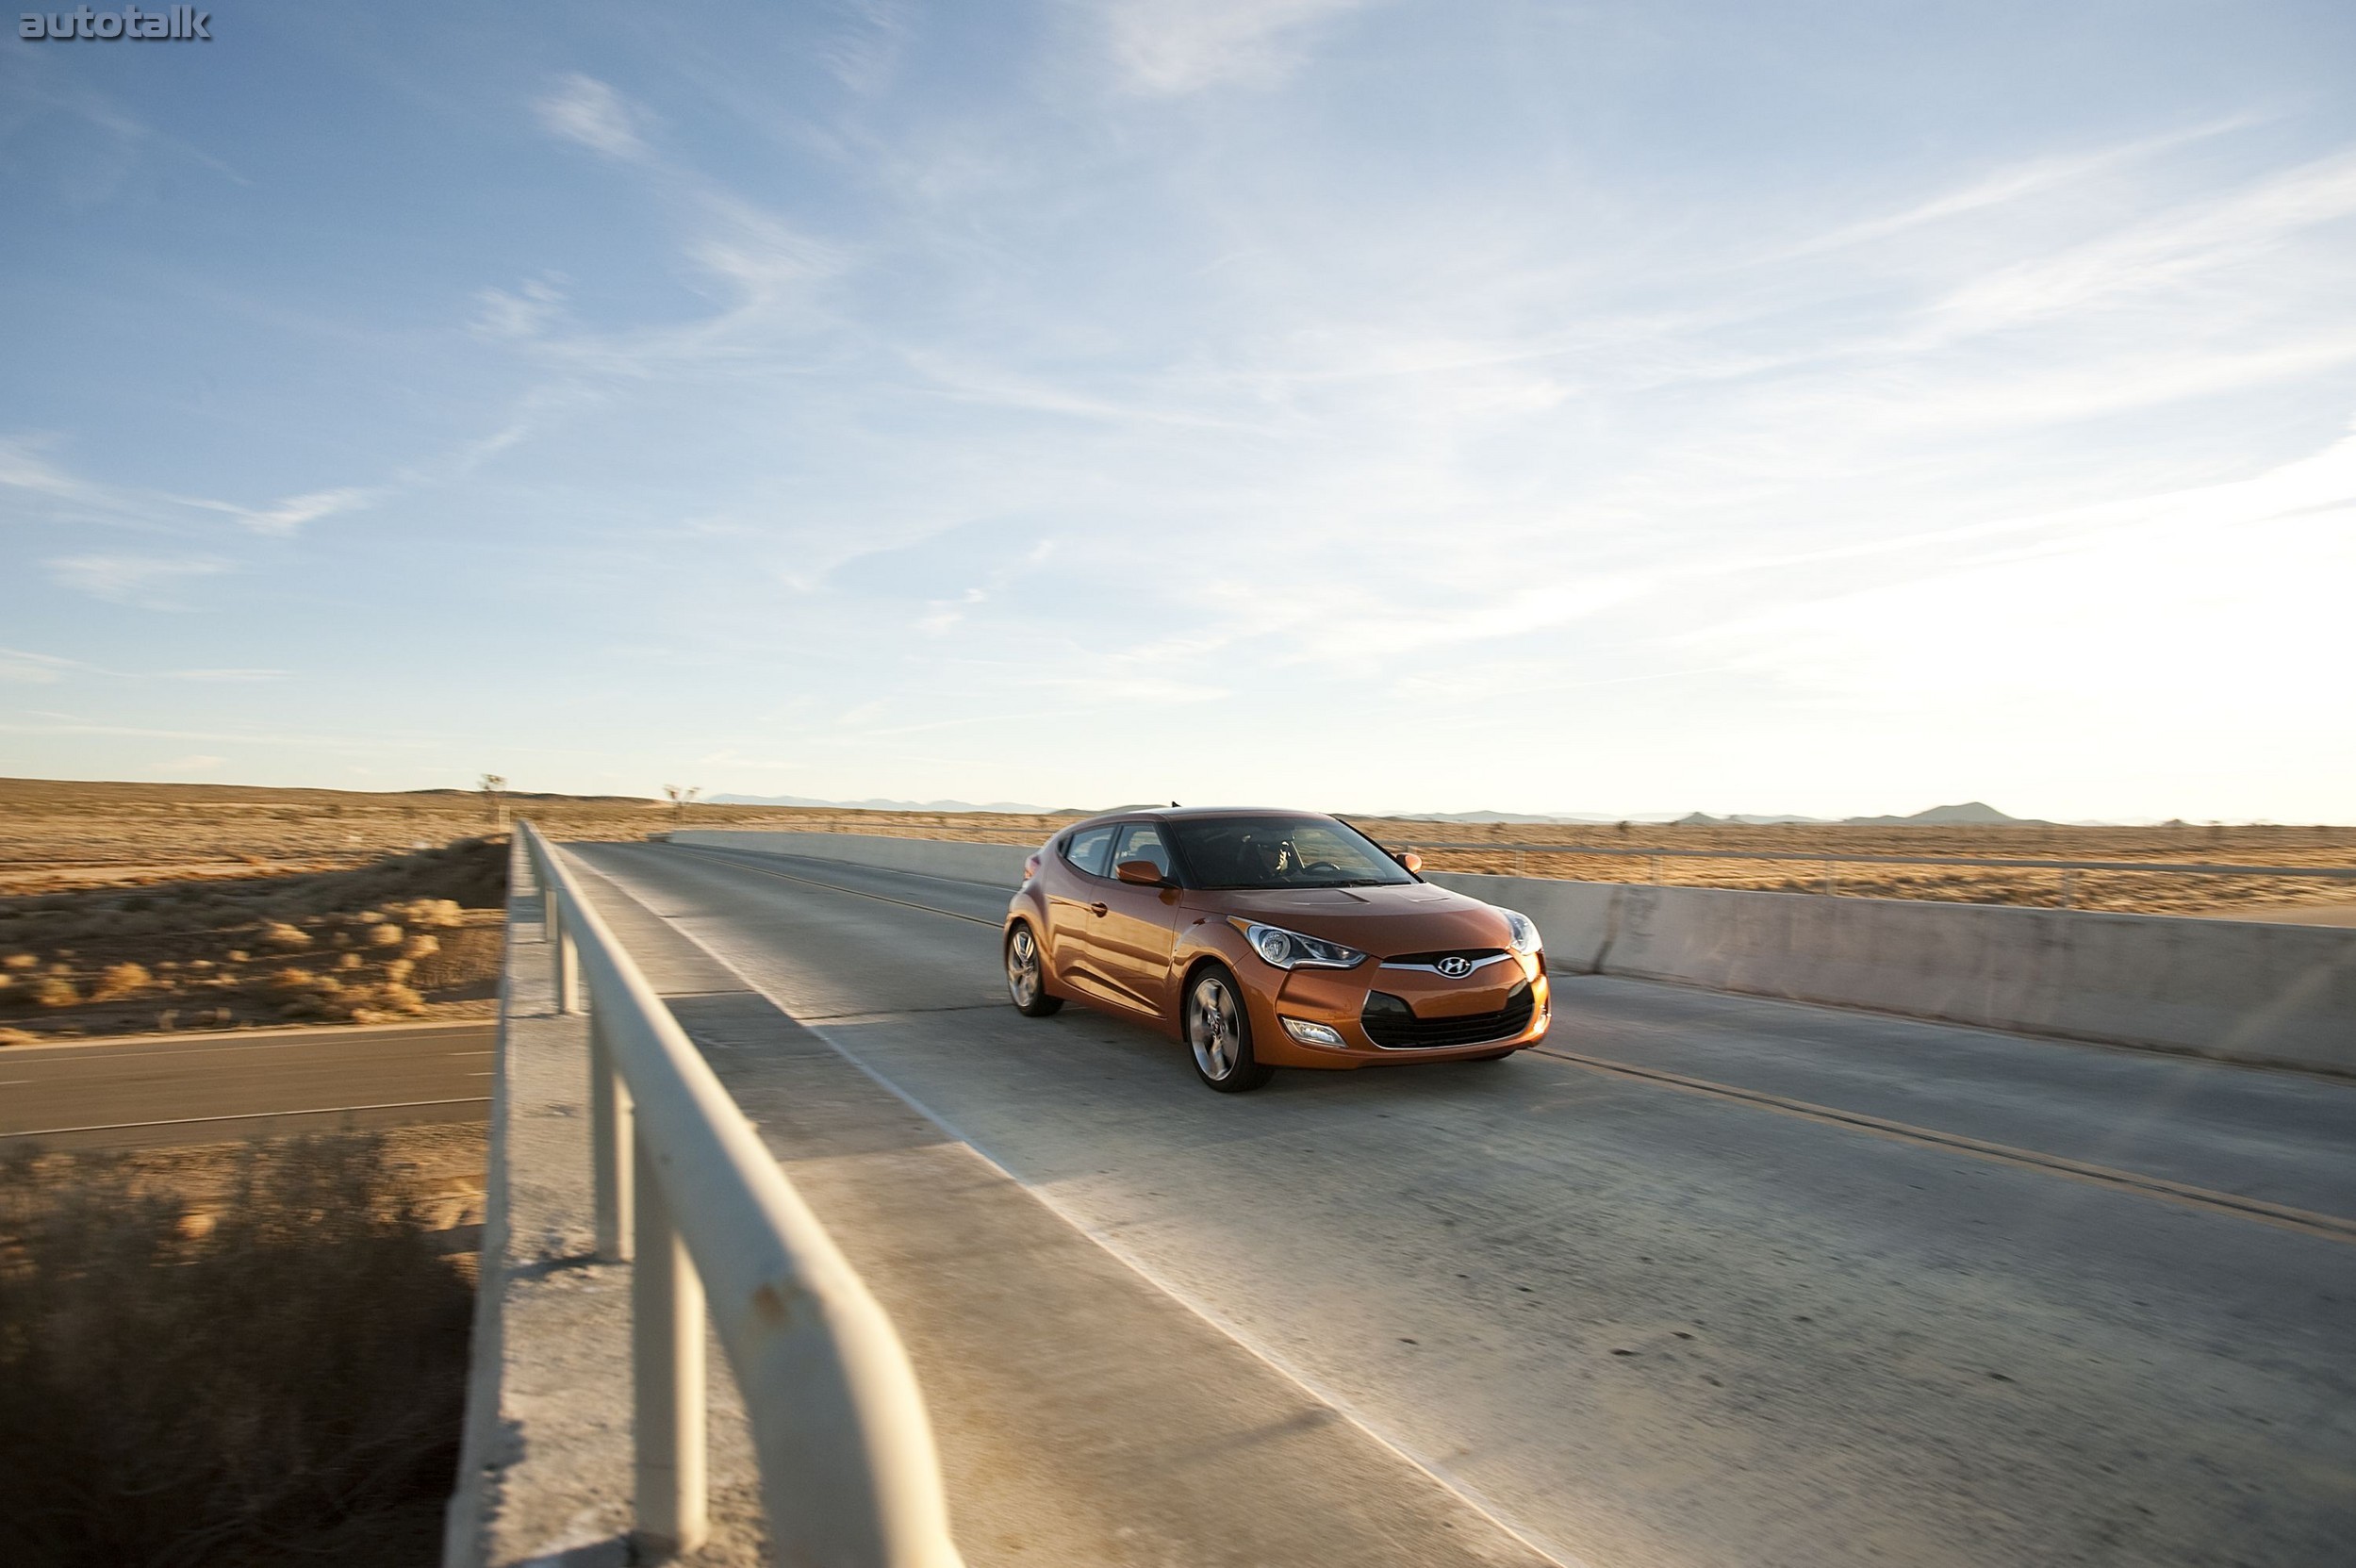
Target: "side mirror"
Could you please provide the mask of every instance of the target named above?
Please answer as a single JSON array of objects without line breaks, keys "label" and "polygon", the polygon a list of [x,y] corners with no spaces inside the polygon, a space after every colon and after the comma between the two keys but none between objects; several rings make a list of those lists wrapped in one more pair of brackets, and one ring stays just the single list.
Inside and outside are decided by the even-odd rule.
[{"label": "side mirror", "polygon": [[1423,863],[1420,856],[1412,851],[1404,851],[1394,854],[1393,858],[1406,869],[1411,873],[1420,872]]},{"label": "side mirror", "polygon": [[1121,862],[1115,868],[1115,877],[1122,883],[1134,885],[1156,886],[1163,885],[1168,881],[1161,867],[1149,860],[1137,859]]}]

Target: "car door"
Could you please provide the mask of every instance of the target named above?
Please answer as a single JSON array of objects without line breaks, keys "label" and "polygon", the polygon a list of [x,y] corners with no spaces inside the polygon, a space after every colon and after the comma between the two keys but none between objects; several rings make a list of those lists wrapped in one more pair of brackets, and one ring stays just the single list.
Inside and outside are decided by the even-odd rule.
[{"label": "car door", "polygon": [[1044,887],[1047,926],[1045,937],[1047,966],[1059,983],[1090,996],[1112,995],[1092,956],[1094,928],[1110,907],[1104,900],[1111,883],[1112,852],[1115,825],[1083,828],[1064,842],[1059,853],[1062,864],[1052,867]]},{"label": "car door", "polygon": [[[1106,909],[1091,928],[1090,966],[1106,981],[1117,1000],[1160,1015],[1169,1011],[1169,977],[1178,906],[1178,891],[1174,885],[1159,887],[1114,882],[1100,894]],[[1168,879],[1173,862],[1159,824],[1129,823],[1119,828],[1111,861],[1113,868],[1128,861],[1149,861]]]}]

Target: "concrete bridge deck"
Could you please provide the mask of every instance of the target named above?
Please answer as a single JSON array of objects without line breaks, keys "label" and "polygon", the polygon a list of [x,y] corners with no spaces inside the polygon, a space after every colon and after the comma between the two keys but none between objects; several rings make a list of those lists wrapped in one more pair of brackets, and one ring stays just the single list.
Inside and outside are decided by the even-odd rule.
[{"label": "concrete bridge deck", "polygon": [[[575,846],[596,899],[901,1329],[936,1421],[967,1562],[1564,1562],[1615,1564],[2332,1561],[2356,1524],[2356,1084],[1599,977],[1561,983],[1554,1049],[1497,1065],[1287,1076],[1251,1098],[1201,1093],[1175,1046],[1084,1009],[1023,1020],[999,999],[995,931],[1001,889],[855,867],[647,846]],[[743,1522],[711,1560],[750,1549]]]}]

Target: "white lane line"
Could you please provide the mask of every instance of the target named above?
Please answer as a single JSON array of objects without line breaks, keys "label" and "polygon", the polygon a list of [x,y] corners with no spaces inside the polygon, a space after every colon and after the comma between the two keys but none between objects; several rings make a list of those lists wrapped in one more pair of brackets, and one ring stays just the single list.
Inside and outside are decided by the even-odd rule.
[{"label": "white lane line", "polygon": [[2346,1242],[2356,1242],[2356,1220],[2070,1159],[1716,1081],[1540,1046],[1530,1053],[1595,1071],[1711,1098],[1725,1099],[1826,1124],[1852,1128],[1901,1141],[1961,1153],[1987,1161],[2035,1169]]},{"label": "white lane line", "polygon": [[245,1113],[206,1116],[5,1131],[0,1130],[0,1138],[28,1138],[106,1131],[118,1131],[290,1116],[330,1114],[396,1109],[424,1108],[490,1103],[487,1096],[454,1098]]}]

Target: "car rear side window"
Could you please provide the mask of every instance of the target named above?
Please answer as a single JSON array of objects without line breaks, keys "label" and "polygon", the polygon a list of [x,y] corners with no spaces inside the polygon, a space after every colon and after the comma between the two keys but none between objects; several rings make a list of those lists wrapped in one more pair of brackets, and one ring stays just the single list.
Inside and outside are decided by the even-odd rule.
[{"label": "car rear side window", "polygon": [[1109,875],[1111,847],[1114,832],[1112,825],[1080,830],[1065,842],[1063,852],[1066,860],[1080,870],[1100,877]]},{"label": "car rear side window", "polygon": [[1151,862],[1164,878],[1169,877],[1171,870],[1170,855],[1158,826],[1151,824],[1131,824],[1122,830],[1118,850],[1112,858],[1114,867],[1129,861],[1141,860]]}]

